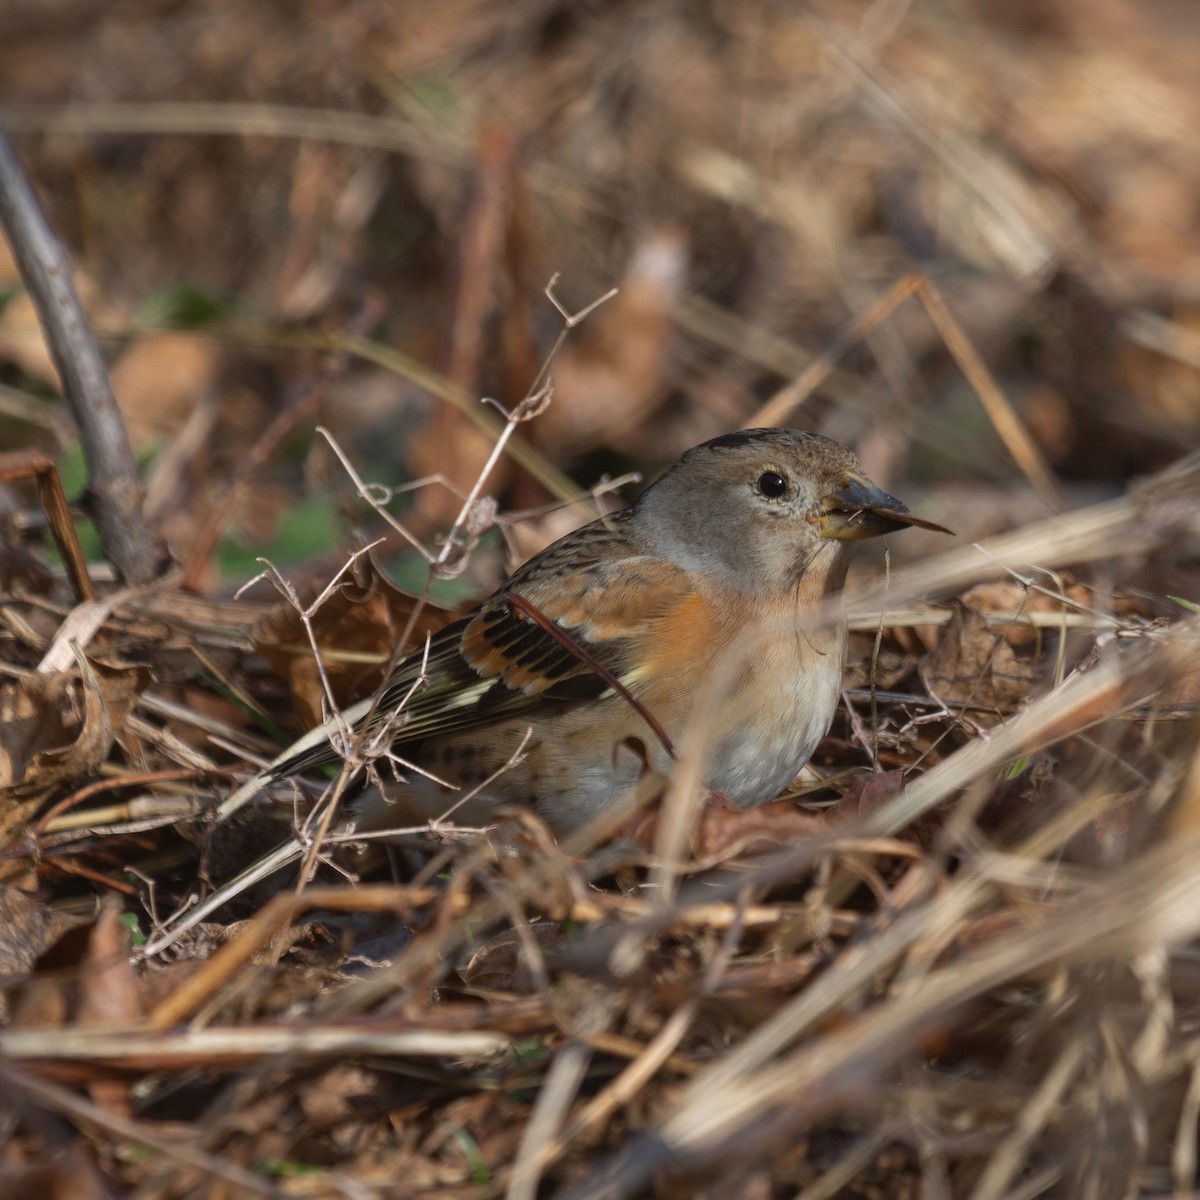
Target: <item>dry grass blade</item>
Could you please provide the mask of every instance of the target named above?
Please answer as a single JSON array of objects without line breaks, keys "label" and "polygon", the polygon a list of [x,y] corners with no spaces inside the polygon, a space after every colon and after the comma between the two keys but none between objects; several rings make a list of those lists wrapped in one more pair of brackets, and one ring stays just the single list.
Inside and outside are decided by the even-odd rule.
[{"label": "dry grass blade", "polygon": [[1058,488],[1042,455],[958,321],[954,317],[940,292],[924,274],[907,275],[855,317],[831,347],[806,367],[798,378],[771,398],[747,424],[773,426],[788,423],[799,408],[828,378],[837,362],[850,348],[876,330],[904,302],[915,295],[921,302],[958,365],[970,383],[1006,447],[1031,483],[1056,508],[1061,506]]},{"label": "dry grass blade", "polygon": [[247,1195],[268,1197],[272,1200],[284,1200],[286,1193],[256,1174],[226,1161],[219,1155],[210,1154],[190,1144],[157,1133],[145,1123],[117,1116],[80,1097],[68,1089],[38,1078],[21,1070],[0,1063],[0,1076],[12,1096],[21,1096],[78,1121],[82,1128],[101,1131],[136,1146],[148,1146],[169,1161],[173,1160],[198,1168],[203,1175],[226,1181]]},{"label": "dry grass blade", "polygon": [[946,920],[945,907],[964,912],[974,899],[961,885],[933,904],[911,911],[786,1007],[739,1050],[690,1082],[656,1132],[657,1145],[627,1167],[607,1174],[607,1181],[575,1189],[572,1196],[631,1196],[651,1173],[682,1159],[706,1161],[733,1143],[760,1142],[772,1131],[771,1112],[803,1098],[800,1110],[809,1121],[868,1086],[897,1058],[914,1050],[923,1032],[978,994],[1052,965],[1133,953],[1150,943],[1170,945],[1200,930],[1200,882],[1191,865],[1198,846],[1194,840],[1159,850],[1118,873],[1102,895],[1088,894],[1037,927],[1027,928],[943,970],[936,971],[843,1029],[788,1054],[786,1047],[803,1030],[852,997],[882,965],[920,937],[933,919]]},{"label": "dry grass blade", "polygon": [[211,1027],[167,1035],[137,1030],[14,1031],[0,1035],[0,1047],[10,1062],[45,1068],[51,1064],[74,1064],[116,1068],[131,1072],[198,1069],[228,1069],[282,1057],[293,1063],[361,1055],[430,1058],[483,1058],[508,1050],[511,1040],[506,1034],[493,1032],[343,1027],[328,1024],[305,1028]]}]

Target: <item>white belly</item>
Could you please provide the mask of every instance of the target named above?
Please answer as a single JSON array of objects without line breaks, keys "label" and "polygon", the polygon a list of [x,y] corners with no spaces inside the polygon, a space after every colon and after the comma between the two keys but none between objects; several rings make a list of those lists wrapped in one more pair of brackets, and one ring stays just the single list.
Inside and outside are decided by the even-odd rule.
[{"label": "white belly", "polygon": [[845,643],[842,631],[833,631],[819,647],[807,641],[798,648],[794,639],[779,644],[759,656],[725,704],[725,715],[704,775],[710,786],[729,795],[740,807],[753,807],[773,800],[797,775],[829,728],[836,710],[842,682]]}]

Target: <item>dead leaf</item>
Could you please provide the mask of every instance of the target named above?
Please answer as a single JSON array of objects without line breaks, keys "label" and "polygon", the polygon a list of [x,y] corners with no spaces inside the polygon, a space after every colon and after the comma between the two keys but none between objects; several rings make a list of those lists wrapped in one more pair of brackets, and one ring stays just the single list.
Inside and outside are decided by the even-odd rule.
[{"label": "dead leaf", "polygon": [[830,811],[830,815],[837,820],[852,820],[871,816],[903,792],[905,776],[902,770],[866,772],[853,777],[845,793]]},{"label": "dead leaf", "polygon": [[[138,984],[129,955],[130,945],[129,932],[122,923],[120,905],[110,898],[103,903],[90,935],[80,977],[77,1019],[81,1025],[118,1026],[133,1024],[142,1014],[138,994]],[[89,1088],[93,1101],[106,1111],[121,1116],[130,1116],[132,1108],[128,1082],[118,1079],[99,1079],[90,1083]]]},{"label": "dead leaf", "polygon": [[103,1200],[112,1193],[107,1189],[94,1163],[85,1152],[77,1148],[66,1155],[35,1162],[0,1166],[0,1200],[19,1200],[36,1197],[40,1200]]},{"label": "dead leaf", "polygon": [[[311,619],[325,670],[338,704],[350,703],[370,695],[381,682],[383,671],[418,604],[418,597],[395,587],[364,558],[365,567],[358,580],[337,587]],[[281,602],[251,630],[255,648],[290,685],[302,719],[307,726],[315,726],[323,721],[323,688],[303,622],[293,606]],[[426,600],[417,616],[408,643],[417,651],[425,639],[451,621],[456,614]]]},{"label": "dead leaf", "polygon": [[[27,799],[42,797],[54,785],[93,772],[103,763],[149,677],[143,666],[113,666],[89,658],[83,678],[75,671],[46,675],[32,674],[0,688],[0,789],[6,789],[8,798]],[[0,832],[11,825],[0,812]]]},{"label": "dead leaf", "polygon": [[956,601],[951,619],[944,628],[937,648],[920,661],[920,675],[931,695],[944,703],[967,704],[976,709],[993,710],[998,714],[1009,711],[1024,699],[1037,678],[1036,664],[1018,657],[1006,639],[1004,630],[995,631],[979,611]]},{"label": "dead leaf", "polygon": [[172,333],[148,335],[131,343],[113,366],[111,374],[112,386],[135,449],[140,451],[156,444],[163,445],[173,440],[183,427],[199,397],[215,386],[224,350],[217,342]]},{"label": "dead leaf", "polygon": [[27,975],[54,936],[55,922],[50,909],[29,891],[7,883],[0,883],[0,1018],[7,1015],[4,1011],[5,993],[15,980]]},{"label": "dead leaf", "polygon": [[78,1004],[78,991],[82,963],[86,957],[92,917],[68,917],[54,913],[41,940],[40,951],[26,974],[9,992],[12,1008],[11,1025],[21,1028],[57,1028],[74,1019]]},{"label": "dead leaf", "polygon": [[829,829],[830,822],[826,814],[807,812],[789,801],[781,801],[746,810],[738,810],[711,804],[706,806],[695,839],[695,855],[708,862],[751,851],[761,852],[785,844],[792,844]]},{"label": "dead leaf", "polygon": [[103,903],[91,930],[81,976],[78,1015],[79,1023],[91,1025],[128,1025],[141,1017],[137,980],[130,959],[129,931],[123,923],[120,904],[111,897]]},{"label": "dead leaf", "polygon": [[297,1098],[299,1106],[315,1129],[331,1129],[341,1124],[361,1118],[362,1112],[369,1110],[371,1098],[379,1093],[381,1081],[377,1073],[353,1063],[342,1063],[323,1071],[312,1082],[312,1086],[301,1091]]},{"label": "dead leaf", "polygon": [[467,986],[478,992],[527,994],[534,990],[534,980],[529,959],[527,942],[533,943],[545,958],[552,957],[564,940],[564,927],[557,922],[533,921],[522,931],[506,929],[487,939],[458,971]]},{"label": "dead leaf", "polygon": [[[1054,614],[1075,613],[1092,605],[1093,597],[1089,588],[1076,584],[1067,585],[1064,590],[1065,601],[1012,581],[994,581],[976,585],[961,595],[961,600],[967,607],[983,612],[1012,614],[1023,613],[1050,613]],[[1002,633],[1009,646],[1018,647],[1034,645],[1040,639],[1056,631],[1052,629],[1038,629],[1024,622],[1016,621],[1007,625],[991,625],[994,632]]]}]

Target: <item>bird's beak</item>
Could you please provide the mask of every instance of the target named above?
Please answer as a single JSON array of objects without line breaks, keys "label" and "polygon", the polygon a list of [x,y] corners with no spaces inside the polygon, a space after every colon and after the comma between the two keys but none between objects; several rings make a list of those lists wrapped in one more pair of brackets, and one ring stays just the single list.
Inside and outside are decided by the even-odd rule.
[{"label": "bird's beak", "polygon": [[912,515],[901,501],[883,491],[863,476],[849,473],[842,486],[822,499],[817,524],[822,537],[840,540],[859,540],[878,536],[913,526],[951,535],[950,530]]}]

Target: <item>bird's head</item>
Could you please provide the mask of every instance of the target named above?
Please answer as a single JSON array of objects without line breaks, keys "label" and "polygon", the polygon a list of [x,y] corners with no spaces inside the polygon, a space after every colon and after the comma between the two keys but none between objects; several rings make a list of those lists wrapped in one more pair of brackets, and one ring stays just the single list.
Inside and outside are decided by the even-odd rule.
[{"label": "bird's head", "polygon": [[742,591],[790,590],[801,579],[819,571],[822,588],[841,584],[846,568],[848,543],[914,526],[949,533],[945,528],[913,516],[905,505],[866,478],[855,455],[843,445],[817,434],[785,429],[752,429],[721,436],[691,449],[636,502],[632,519],[656,552],[690,570],[699,571]]}]

